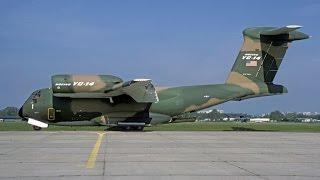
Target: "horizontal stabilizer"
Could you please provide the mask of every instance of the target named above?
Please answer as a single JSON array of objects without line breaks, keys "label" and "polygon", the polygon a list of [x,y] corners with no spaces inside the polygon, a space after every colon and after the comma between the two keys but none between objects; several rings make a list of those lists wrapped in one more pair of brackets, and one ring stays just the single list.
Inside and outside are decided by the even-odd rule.
[{"label": "horizontal stabilizer", "polygon": [[248,28],[243,31],[243,34],[253,39],[269,40],[283,42],[283,41],[288,42],[299,40],[308,39],[309,37],[308,35],[297,30],[298,29],[302,27],[303,26],[295,25],[288,25],[288,26],[277,28],[279,27],[258,27]]},{"label": "horizontal stabilizer", "polygon": [[261,32],[262,35],[276,35],[287,34],[292,31],[293,31],[302,27],[303,26],[295,25],[289,25],[284,27],[271,29],[270,30],[266,30]]}]

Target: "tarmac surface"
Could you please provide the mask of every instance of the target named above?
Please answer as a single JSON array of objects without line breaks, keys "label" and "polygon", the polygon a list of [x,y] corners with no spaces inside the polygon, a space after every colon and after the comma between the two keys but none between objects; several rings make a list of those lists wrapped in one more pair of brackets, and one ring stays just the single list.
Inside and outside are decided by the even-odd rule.
[{"label": "tarmac surface", "polygon": [[0,179],[92,179],[97,180],[102,179],[115,180],[122,179],[151,180],[166,179],[194,179],[198,180],[227,179],[320,179],[320,133],[290,133],[268,132],[46,132],[41,132],[0,132]]}]

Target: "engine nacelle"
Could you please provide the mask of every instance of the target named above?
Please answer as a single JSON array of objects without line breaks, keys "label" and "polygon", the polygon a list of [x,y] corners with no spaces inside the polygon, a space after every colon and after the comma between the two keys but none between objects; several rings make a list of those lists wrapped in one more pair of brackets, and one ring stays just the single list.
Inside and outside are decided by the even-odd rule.
[{"label": "engine nacelle", "polygon": [[51,77],[52,83],[52,87],[53,93],[92,93],[90,92],[99,93],[104,93],[112,89],[112,87],[116,84],[121,83],[124,81],[120,78],[115,76],[109,75],[55,75]]}]

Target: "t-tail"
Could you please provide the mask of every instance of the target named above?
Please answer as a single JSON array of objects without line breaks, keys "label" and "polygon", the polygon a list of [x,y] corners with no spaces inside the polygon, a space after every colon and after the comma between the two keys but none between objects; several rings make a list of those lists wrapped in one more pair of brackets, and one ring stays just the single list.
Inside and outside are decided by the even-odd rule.
[{"label": "t-tail", "polygon": [[231,72],[227,78],[226,83],[240,86],[247,89],[249,89],[254,93],[251,95],[242,97],[238,100],[254,97],[272,95],[286,93],[288,89],[283,86],[274,84],[273,81],[279,69],[281,63],[289,46],[292,41],[307,39],[310,37],[302,32],[296,31],[302,26],[290,25],[281,28],[269,27],[262,27],[248,28],[243,31],[244,41],[243,45],[232,68]]}]

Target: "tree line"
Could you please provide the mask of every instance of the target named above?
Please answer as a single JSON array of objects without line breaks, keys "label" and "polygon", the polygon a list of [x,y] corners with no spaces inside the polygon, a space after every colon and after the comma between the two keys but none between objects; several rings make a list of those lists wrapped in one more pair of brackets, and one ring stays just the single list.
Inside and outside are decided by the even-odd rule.
[{"label": "tree line", "polygon": [[19,109],[15,107],[7,107],[5,108],[0,110],[0,117],[19,117],[18,114]]},{"label": "tree line", "polygon": [[271,120],[282,121],[299,121],[301,119],[315,119],[320,120],[320,114],[316,114],[308,115],[301,113],[292,112],[288,113],[283,113],[277,110],[278,111],[274,111],[269,114],[265,115],[264,117],[270,118]]},{"label": "tree line", "polygon": [[292,112],[288,113],[283,113],[278,110],[272,112],[261,116],[247,114],[245,113],[220,113],[218,110],[214,109],[210,112],[201,112],[185,113],[174,118],[179,119],[190,119],[205,120],[207,119],[213,121],[220,121],[232,118],[234,118],[237,120],[241,120],[260,117],[261,118],[270,118],[270,120],[287,122],[291,122],[300,121],[303,119],[313,119],[320,120],[320,114],[316,114],[308,115],[301,113]]},{"label": "tree line", "polygon": [[[175,119],[194,119],[194,118],[202,120],[204,119],[217,120],[221,120],[232,117],[235,118],[250,118],[257,117],[270,118],[271,120],[280,121],[299,121],[299,119],[307,118],[312,119],[316,119],[320,120],[320,114],[306,115],[307,114],[293,112],[287,113],[283,113],[277,110],[263,116],[256,116],[244,113],[222,113],[217,110],[218,109],[214,109],[210,112],[200,112],[186,113],[175,117]],[[0,117],[18,117],[18,113],[19,109],[16,107],[7,107],[5,108],[0,110]]]}]

